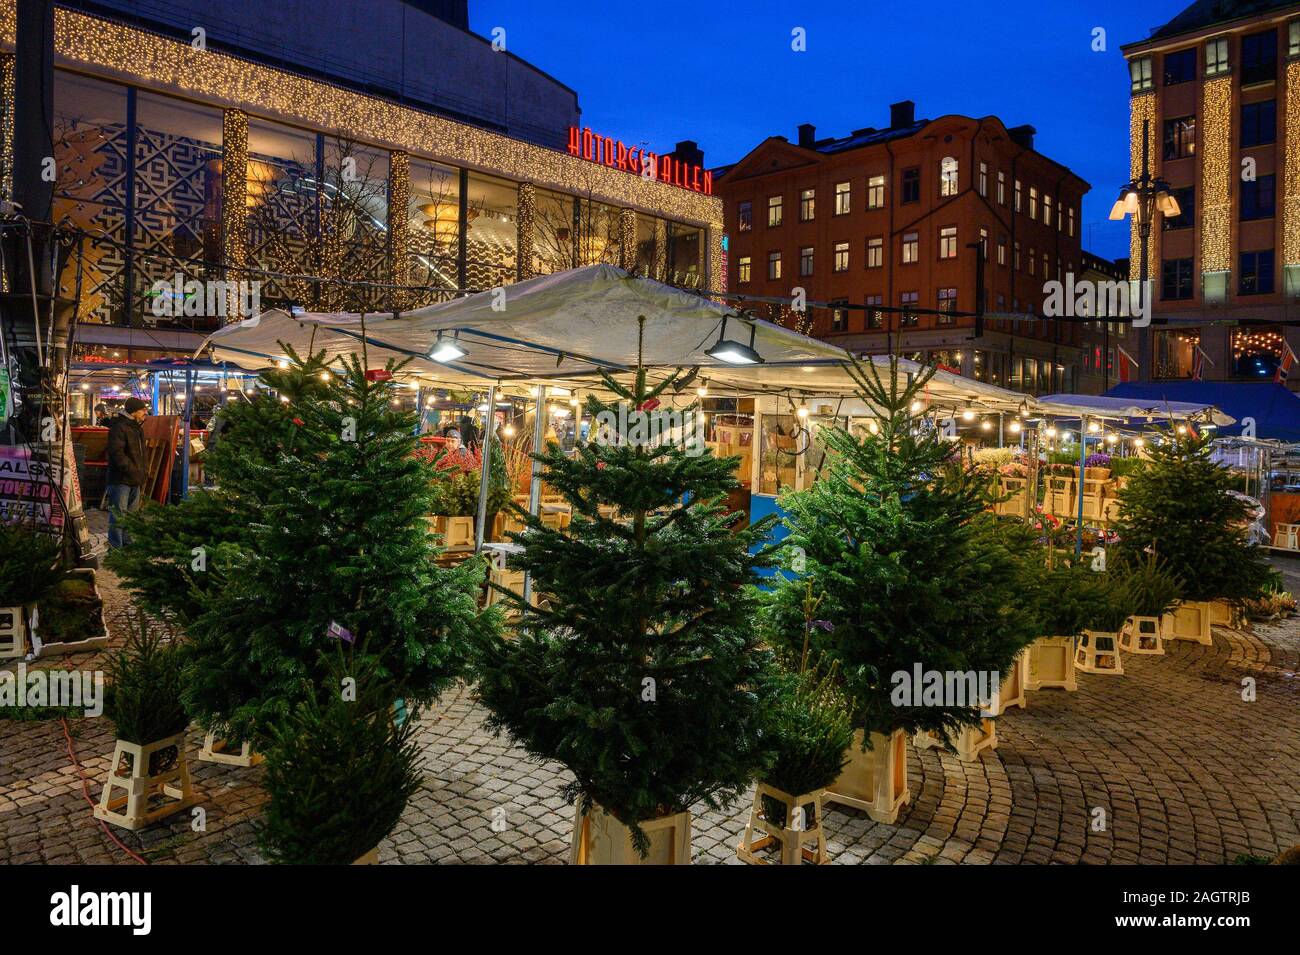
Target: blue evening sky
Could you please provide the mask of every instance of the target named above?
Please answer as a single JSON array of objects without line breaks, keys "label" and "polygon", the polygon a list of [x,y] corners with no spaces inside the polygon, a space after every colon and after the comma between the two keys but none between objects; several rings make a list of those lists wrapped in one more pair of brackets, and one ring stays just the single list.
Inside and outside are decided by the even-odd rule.
[{"label": "blue evening sky", "polygon": [[[1112,258],[1128,254],[1127,228],[1105,220],[1118,188],[1128,177],[1128,84],[1120,45],[1141,39],[1187,6],[1192,0],[951,0],[947,3],[715,2],[526,2],[522,0],[470,0],[471,28],[486,37],[496,25],[506,28],[507,48],[578,91],[584,124],[623,140],[666,151],[682,138],[698,141],[710,166],[734,162],[769,134],[795,138],[798,123],[814,123],[819,137],[844,135],[854,128],[887,126],[889,103],[914,99],[919,117],[931,118],[950,113],[999,116],[1009,127],[1027,123],[1037,127],[1036,147],[1093,185],[1083,205],[1084,249]],[[807,52],[791,51],[791,30],[806,29]],[[1106,29],[1106,51],[1091,50],[1095,27]]]}]

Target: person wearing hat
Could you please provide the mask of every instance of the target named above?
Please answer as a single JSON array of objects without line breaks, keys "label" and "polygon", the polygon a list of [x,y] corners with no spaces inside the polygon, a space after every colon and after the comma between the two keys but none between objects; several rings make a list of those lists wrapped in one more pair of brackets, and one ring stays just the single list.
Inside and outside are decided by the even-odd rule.
[{"label": "person wearing hat", "polygon": [[110,421],[107,448],[107,482],[105,498],[109,513],[108,543],[110,548],[117,548],[130,541],[118,524],[118,514],[134,512],[140,507],[143,486],[146,479],[146,452],[142,423],[148,412],[145,402],[135,397],[128,397],[122,408]]}]

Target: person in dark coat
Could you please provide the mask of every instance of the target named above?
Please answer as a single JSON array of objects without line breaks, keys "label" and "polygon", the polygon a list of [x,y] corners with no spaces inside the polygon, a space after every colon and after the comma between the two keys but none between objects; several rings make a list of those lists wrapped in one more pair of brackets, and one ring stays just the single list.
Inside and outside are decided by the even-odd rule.
[{"label": "person in dark coat", "polygon": [[110,548],[117,548],[130,541],[118,524],[119,514],[133,512],[139,508],[147,475],[146,447],[142,423],[147,415],[147,407],[142,400],[131,396],[124,403],[123,410],[111,419],[109,426],[107,457],[107,484],[105,497],[109,512],[108,544]]}]

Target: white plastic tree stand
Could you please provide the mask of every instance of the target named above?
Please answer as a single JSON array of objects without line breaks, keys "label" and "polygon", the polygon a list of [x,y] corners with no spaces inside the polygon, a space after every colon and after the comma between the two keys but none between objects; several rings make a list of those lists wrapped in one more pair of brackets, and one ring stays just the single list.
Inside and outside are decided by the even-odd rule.
[{"label": "white plastic tree stand", "polygon": [[[995,719],[984,717],[978,727],[963,726],[955,732],[949,729],[947,737],[961,762],[977,762],[985,749],[996,749],[997,743]],[[918,749],[943,748],[944,741],[936,731],[919,731],[914,735],[913,742]]]},{"label": "white plastic tree stand", "polygon": [[1160,617],[1147,616],[1130,616],[1119,633],[1119,643],[1121,651],[1142,655],[1165,655]]},{"label": "white plastic tree stand", "polygon": [[30,607],[21,606],[0,607],[0,661],[25,658],[26,653],[27,620]]},{"label": "white plastic tree stand", "polygon": [[[193,804],[194,799],[187,762],[185,734],[181,733],[152,743],[138,744],[117,740],[100,802],[93,811],[96,818],[130,830],[140,829]],[[151,763],[155,755],[174,747],[176,751],[175,759],[168,768],[150,775]],[[121,771],[127,758],[131,764],[125,775]],[[114,795],[117,788],[123,791],[121,795]]]},{"label": "white plastic tree stand", "polygon": [[200,761],[243,767],[251,767],[260,764],[264,758],[261,754],[253,752],[250,743],[246,741],[242,743],[237,754],[229,751],[229,741],[217,738],[215,732],[207,732],[205,737],[203,746],[197,757]]},{"label": "white plastic tree stand", "polygon": [[1115,632],[1085,630],[1077,642],[1075,660],[1076,670],[1083,672],[1123,675],[1123,668],[1119,645],[1119,635]]},{"label": "white plastic tree stand", "polygon": [[1189,640],[1204,645],[1212,645],[1210,606],[1208,602],[1192,601],[1183,601],[1173,611],[1165,615],[1162,620],[1162,634],[1165,639]]},{"label": "white plastic tree stand", "polygon": [[[760,782],[756,788],[751,814],[737,851],[738,857],[748,863],[758,865],[779,864],[784,865],[827,864],[829,860],[822,821],[824,789],[798,796],[794,796]],[[767,818],[763,796],[783,805],[785,810],[784,823],[777,823]],[[780,845],[778,862],[760,855],[761,851],[773,845]]]},{"label": "white plastic tree stand", "polygon": [[1033,690],[1056,688],[1072,691],[1078,690],[1075,668],[1074,638],[1069,636],[1045,636],[1038,639],[1029,647],[1029,663],[1026,676],[1026,689]]},{"label": "white plastic tree stand", "polygon": [[890,824],[896,821],[902,805],[910,800],[907,778],[907,742],[905,733],[899,728],[888,735],[873,732],[871,736],[872,749],[863,750],[864,731],[858,730],[846,754],[849,760],[839,778],[825,792],[824,799],[864,811],[875,821]]},{"label": "white plastic tree stand", "polygon": [[691,865],[691,813],[683,812],[644,821],[639,824],[650,841],[648,855],[643,859],[633,846],[631,830],[615,817],[595,804],[584,814],[582,800],[575,807],[574,829],[569,864],[581,865]]}]

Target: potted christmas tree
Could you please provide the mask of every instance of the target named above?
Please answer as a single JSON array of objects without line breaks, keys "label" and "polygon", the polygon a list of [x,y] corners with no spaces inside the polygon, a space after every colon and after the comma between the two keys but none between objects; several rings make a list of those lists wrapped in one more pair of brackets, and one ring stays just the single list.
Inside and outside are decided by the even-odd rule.
[{"label": "potted christmas tree", "polygon": [[[906,376],[894,361],[886,374],[855,362],[850,368],[861,398],[877,417],[877,431],[856,434],[839,427],[823,428],[819,436],[830,452],[820,479],[809,488],[781,498],[791,532],[786,541],[799,561],[791,567],[813,576],[826,599],[820,612],[833,628],[813,633],[813,654],[835,664],[851,707],[856,733],[848,767],[828,793],[829,799],[866,810],[875,820],[893,822],[906,798],[906,737],[921,731],[954,736],[964,727],[982,730],[984,700],[943,696],[928,701],[910,679],[915,672],[984,674],[987,684],[1006,670],[1034,634],[1034,618],[1017,610],[1026,555],[1033,546],[1028,530],[1017,523],[1000,521],[985,510],[988,478],[966,470],[952,454],[952,445],[918,411],[933,370]],[[804,583],[793,580],[779,584],[773,601],[778,633],[799,633]]]},{"label": "potted christmas tree", "polygon": [[1085,625],[1077,643],[1075,657],[1076,669],[1083,672],[1123,675],[1123,668],[1119,645],[1119,632],[1134,611],[1135,602],[1129,580],[1120,568],[1103,573],[1093,572],[1091,578],[1080,578],[1084,586],[1082,597]]},{"label": "potted christmas tree", "polygon": [[823,598],[814,594],[812,579],[807,579],[804,604],[804,644],[796,667],[774,670],[777,689],[769,713],[768,736],[772,759],[756,788],[753,806],[737,855],[750,864],[769,864],[762,851],[771,846],[779,846],[779,864],[828,863],[823,823],[823,799],[826,788],[838,778],[846,762],[846,752],[853,739],[851,711],[836,678],[833,664],[823,676],[809,664],[811,631],[825,628],[829,623],[815,618]]},{"label": "potted christmas tree", "polygon": [[1189,639],[1210,644],[1211,602],[1222,600],[1236,606],[1262,593],[1268,581],[1268,566],[1258,550],[1248,544],[1247,532],[1252,508],[1246,501],[1231,494],[1232,474],[1212,460],[1212,440],[1186,427],[1184,435],[1173,431],[1150,447],[1146,465],[1133,474],[1121,494],[1115,529],[1119,536],[1118,557],[1136,563],[1152,552],[1183,585],[1182,603],[1166,618],[1165,638]]},{"label": "potted christmas tree", "polygon": [[350,357],[334,375],[324,372],[321,356],[303,360],[286,347],[292,365],[264,375],[284,400],[261,399],[233,415],[207,462],[218,491],[197,491],[177,509],[148,509],[132,525],[132,544],[113,557],[114,565],[147,605],[173,617],[184,633],[185,703],[192,715],[209,731],[212,755],[221,755],[218,731],[229,740],[256,743],[292,711],[307,686],[319,686],[324,676],[322,652],[341,640],[363,647],[394,696],[413,704],[430,702],[460,670],[469,634],[480,627],[495,628],[496,612],[480,614],[476,603],[484,568],[475,560],[447,569],[436,562],[438,550],[428,522],[433,494],[432,465],[416,456],[416,414],[392,407],[395,379],[368,375],[359,360]]},{"label": "potted christmas tree", "polygon": [[61,564],[60,544],[57,539],[23,524],[0,521],[0,661],[23,658],[26,654],[31,620],[36,604],[63,580],[66,573]]},{"label": "potted christmas tree", "polygon": [[374,659],[350,652],[336,655],[318,692],[305,691],[288,717],[271,727],[263,787],[271,797],[257,835],[264,854],[274,863],[302,865],[375,864],[379,842],[396,826],[406,803],[420,787],[420,754],[414,738],[416,720],[410,715],[399,723],[392,716],[393,689],[377,671]]},{"label": "potted christmas tree", "polygon": [[182,676],[178,644],[165,641],[142,615],[128,618],[129,633],[125,644],[113,657],[109,674],[111,685],[105,709],[116,730],[116,742],[103,792],[93,814],[97,818],[135,831],[191,805],[194,801],[187,761],[185,732],[190,722],[182,702]]},{"label": "potted christmas tree", "polygon": [[717,809],[733,802],[764,765],[765,678],[771,655],[757,645],[752,618],[757,600],[749,587],[766,558],[755,553],[770,523],[734,530],[738,515],[726,513],[721,501],[736,485],[733,459],[716,459],[699,443],[650,438],[661,396],[682,377],[672,373],[653,388],[640,368],[629,387],[606,376],[604,386],[624,407],[588,396],[594,439],[567,455],[553,442],[539,455],[547,484],[573,506],[573,522],[563,531],[528,516],[526,532],[510,535],[525,548],[510,564],[531,574],[548,604],[538,609],[509,594],[523,616],[511,641],[491,634],[477,642],[478,695],[491,713],[490,726],[505,731],[534,757],[563,763],[575,777],[566,794],[577,801],[571,859],[576,864],[690,863],[690,808],[699,802]]},{"label": "potted christmas tree", "polygon": [[1044,568],[1037,587],[1033,589],[1031,599],[1040,634],[1029,648],[1026,675],[1026,689],[1060,688],[1069,691],[1078,690],[1075,672],[1076,640],[1088,624],[1088,603],[1096,592],[1095,574],[1086,563],[1058,559],[1051,568]]},{"label": "potted christmas tree", "polygon": [[1161,621],[1176,605],[1182,593],[1181,582],[1151,554],[1146,559],[1124,569],[1132,603],[1132,613],[1124,624],[1120,634],[1120,647],[1123,651],[1149,655],[1164,655]]}]

